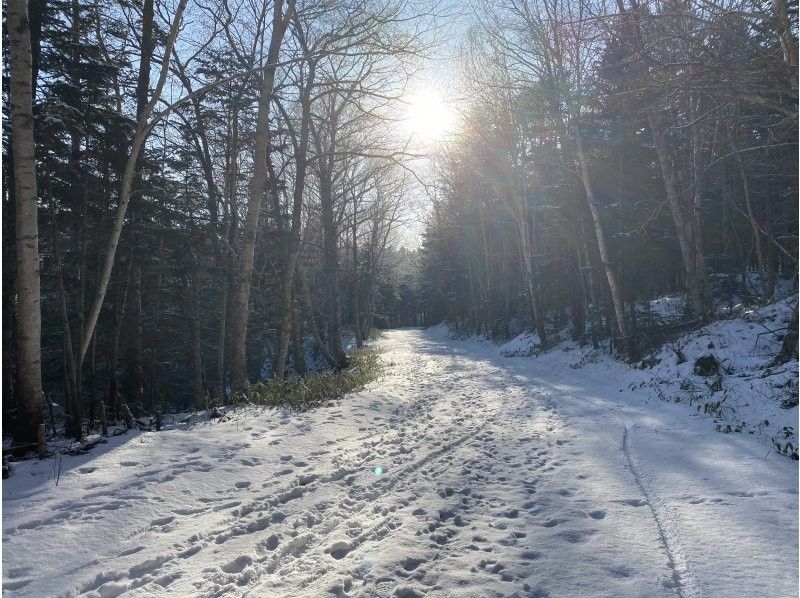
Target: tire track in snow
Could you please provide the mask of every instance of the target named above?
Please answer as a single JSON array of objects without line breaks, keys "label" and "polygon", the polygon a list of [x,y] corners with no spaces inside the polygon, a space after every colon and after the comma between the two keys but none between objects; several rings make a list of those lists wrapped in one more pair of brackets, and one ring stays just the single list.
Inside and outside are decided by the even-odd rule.
[{"label": "tire track in snow", "polygon": [[669,517],[666,506],[654,495],[645,479],[645,474],[632,453],[630,438],[630,426],[626,422],[623,429],[622,449],[628,469],[630,470],[635,482],[645,499],[655,522],[660,541],[666,553],[669,567],[671,571],[674,588],[681,598],[699,598],[702,594],[700,587],[690,570],[676,527]]}]

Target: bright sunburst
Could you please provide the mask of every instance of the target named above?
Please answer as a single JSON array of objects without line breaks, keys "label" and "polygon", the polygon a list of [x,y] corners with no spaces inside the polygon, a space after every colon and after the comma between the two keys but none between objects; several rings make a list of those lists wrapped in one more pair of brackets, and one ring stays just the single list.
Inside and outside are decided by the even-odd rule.
[{"label": "bright sunburst", "polygon": [[456,119],[456,113],[446,100],[442,94],[434,90],[425,90],[409,94],[406,100],[406,111],[403,120],[403,125],[406,131],[416,137],[429,141],[438,142],[444,140],[447,135],[453,132]]}]

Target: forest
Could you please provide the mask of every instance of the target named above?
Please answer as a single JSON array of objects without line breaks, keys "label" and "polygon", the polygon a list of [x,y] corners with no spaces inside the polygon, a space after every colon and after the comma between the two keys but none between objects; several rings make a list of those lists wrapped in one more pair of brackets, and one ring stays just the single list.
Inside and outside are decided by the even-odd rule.
[{"label": "forest", "polygon": [[[18,444],[35,443],[43,412],[63,414],[67,434],[78,439],[97,426],[101,407],[114,422],[126,414],[211,408],[231,401],[252,383],[348,368],[348,343],[360,348],[375,328],[449,323],[462,332],[506,339],[523,329],[535,330],[542,351],[562,336],[610,348],[626,360],[642,358],[641,333],[653,324],[648,301],[669,294],[684,295],[683,324],[711,322],[731,302],[767,303],[797,285],[797,9],[790,1],[507,0],[471,8],[407,0],[201,1],[8,0],[4,23],[3,242],[3,423]],[[420,144],[403,124],[419,69],[441,49],[445,25],[461,13],[472,15],[451,58],[453,82],[444,100],[420,105],[431,128],[444,104],[456,123]],[[797,309],[785,324],[785,356],[796,350]],[[418,219],[419,240],[403,232]]]},{"label": "forest", "polygon": [[798,596],[798,560],[798,4],[795,0],[15,0],[4,0],[2,191],[2,591],[4,597],[313,597],[474,598]]},{"label": "forest", "polygon": [[407,251],[392,241],[408,215],[406,196],[414,178],[406,163],[419,156],[396,129],[397,105],[415,67],[414,60],[426,50],[433,12],[394,2],[143,2],[34,0],[9,3],[4,27],[3,248],[3,414],[5,427],[21,442],[33,442],[43,409],[62,408],[70,435],[79,438],[98,422],[100,402],[107,404],[111,421],[119,418],[122,404],[147,415],[155,409],[203,408],[229,399],[249,382],[291,372],[304,375],[304,344],[311,343],[322,368],[343,368],[347,361],[341,338],[344,324],[359,347],[378,319],[382,325],[416,323],[402,302],[410,289],[393,273],[411,260]]},{"label": "forest", "polygon": [[783,3],[717,2],[578,2],[510,0],[485,9],[484,26],[474,29],[466,42],[460,66],[466,101],[460,132],[438,164],[437,192],[424,236],[419,283],[432,321],[449,320],[468,330],[507,337],[509,321],[516,318],[535,329],[542,344],[567,326],[573,339],[621,338],[618,349],[636,354],[637,346],[622,346],[649,322],[648,301],[669,294],[686,294],[685,320],[708,321],[733,297],[756,303],[773,301],[778,279],[797,280],[797,81],[796,8]]}]

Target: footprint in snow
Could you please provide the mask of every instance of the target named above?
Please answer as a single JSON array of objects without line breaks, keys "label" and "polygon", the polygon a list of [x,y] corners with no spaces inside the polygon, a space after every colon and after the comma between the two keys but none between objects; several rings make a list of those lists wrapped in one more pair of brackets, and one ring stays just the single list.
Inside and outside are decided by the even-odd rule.
[{"label": "footprint in snow", "polygon": [[525,550],[520,553],[520,557],[526,561],[532,561],[540,559],[542,557],[542,553],[532,550]]},{"label": "footprint in snow", "polygon": [[30,584],[34,579],[19,579],[17,580],[4,580],[3,584],[3,590],[13,591],[21,589]]},{"label": "footprint in snow", "polygon": [[243,555],[238,557],[232,561],[226,564],[221,567],[222,571],[231,574],[240,573],[248,566],[252,564],[253,560],[252,558],[246,555]]},{"label": "footprint in snow", "polygon": [[618,503],[623,504],[634,507],[642,507],[647,505],[647,501],[643,498],[639,498],[635,499],[626,499],[611,501]]},{"label": "footprint in snow", "polygon": [[426,561],[423,558],[407,557],[400,562],[400,564],[404,570],[410,572],[415,570],[421,564]]},{"label": "footprint in snow", "polygon": [[262,543],[265,549],[269,551],[273,551],[279,546],[280,542],[280,538],[276,534],[272,534],[267,540]]},{"label": "footprint in snow", "polygon": [[167,525],[175,520],[175,516],[167,516],[155,519],[150,522],[150,526],[154,527]]},{"label": "footprint in snow", "polygon": [[632,576],[635,572],[634,570],[624,565],[608,568],[607,570],[612,577],[623,578],[627,578]]},{"label": "footprint in snow", "polygon": [[206,508],[202,507],[196,508],[180,508],[173,511],[176,515],[191,515],[200,513],[206,511]]},{"label": "footprint in snow", "polygon": [[394,595],[398,598],[421,598],[426,594],[419,589],[407,586],[399,586],[394,590]]},{"label": "footprint in snow", "polygon": [[586,530],[576,530],[559,532],[556,536],[565,541],[574,544],[579,544],[587,542],[598,530],[588,529]]},{"label": "footprint in snow", "polygon": [[331,556],[331,557],[337,560],[340,560],[347,556],[353,548],[349,542],[345,541],[337,541],[326,550]]}]

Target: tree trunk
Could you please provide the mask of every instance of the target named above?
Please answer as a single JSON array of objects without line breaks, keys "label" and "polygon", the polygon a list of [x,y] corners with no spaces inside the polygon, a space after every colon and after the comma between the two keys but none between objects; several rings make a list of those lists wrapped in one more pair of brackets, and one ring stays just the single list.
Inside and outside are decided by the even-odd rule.
[{"label": "tree trunk", "polygon": [[293,350],[295,357],[295,371],[298,376],[305,376],[307,372],[305,361],[305,355],[303,341],[303,333],[301,313],[299,309],[293,309],[293,313],[294,323],[292,328],[293,332]]},{"label": "tree trunk", "polygon": [[47,0],[29,0],[27,9],[28,14],[30,42],[32,58],[31,65],[31,80],[35,97],[35,91],[38,79],[38,75],[41,52],[41,37],[43,17],[45,13],[47,5]]},{"label": "tree trunk", "polygon": [[82,439],[80,393],[78,383],[74,351],[67,306],[66,293],[63,280],[62,264],[59,239],[55,219],[55,212],[52,199],[52,190],[48,184],[48,194],[50,203],[51,223],[56,276],[59,299],[60,315],[62,326],[64,353],[64,365],[67,382],[68,414],[65,433],[76,440]]},{"label": "tree trunk", "polygon": [[798,48],[792,32],[787,0],[773,0],[773,11],[785,63],[791,68],[790,85],[792,89],[797,89]]},{"label": "tree trunk", "polygon": [[308,321],[311,328],[312,334],[317,349],[331,367],[335,367],[336,363],[334,359],[329,352],[320,335],[315,317],[315,313],[309,289],[301,268],[299,275],[300,284],[307,308],[308,312]]},{"label": "tree trunk", "polygon": [[226,326],[228,306],[229,282],[227,274],[223,274],[223,282],[222,295],[220,304],[219,327],[217,350],[217,386],[215,394],[215,399],[224,400],[225,396],[225,385],[224,387],[225,364]]},{"label": "tree trunk", "polygon": [[137,124],[122,177],[118,204],[99,279],[97,292],[88,318],[86,331],[78,358],[78,368],[82,365],[103,304],[113,268],[117,249],[131,196],[132,187],[140,152],[151,130],[146,120],[160,98],[169,70],[170,56],[177,36],[183,13],[189,0],[179,0],[166,43],[159,79],[152,97],[137,118]]},{"label": "tree trunk", "polygon": [[535,225],[531,220],[526,197],[520,194],[515,194],[515,201],[517,209],[516,220],[520,243],[520,252],[522,256],[525,282],[531,316],[542,346],[546,344],[547,339],[546,330],[539,303],[535,280],[533,258],[533,229]]},{"label": "tree trunk", "polygon": [[[108,366],[109,372],[109,381],[108,402],[111,409],[111,415],[115,424],[119,417],[119,389],[118,371],[120,339],[127,300],[128,284],[127,280],[121,290],[118,285],[115,294],[115,299],[112,330],[112,334],[111,353]],[[130,277],[130,268],[127,276]],[[121,283],[117,281],[117,285]]]},{"label": "tree trunk", "polygon": [[246,339],[252,271],[260,208],[266,185],[266,153],[268,148],[269,126],[269,108],[273,92],[277,60],[288,20],[291,15],[291,9],[284,16],[282,0],[275,0],[274,4],[271,37],[267,60],[261,83],[255,134],[254,171],[250,186],[246,217],[242,229],[242,237],[236,272],[230,322],[232,347],[231,371],[234,393],[242,390],[246,383]]},{"label": "tree trunk", "polygon": [[794,310],[789,322],[787,331],[783,339],[780,351],[769,364],[770,367],[786,363],[792,359],[796,359],[798,355],[798,305],[795,305]]},{"label": "tree trunk", "polygon": [[364,339],[361,326],[360,305],[359,307],[360,297],[360,281],[358,257],[357,236],[357,199],[354,194],[353,208],[352,237],[352,252],[353,274],[352,322],[354,330],[356,343],[356,348],[362,348]]},{"label": "tree trunk", "polygon": [[41,379],[41,333],[40,278],[38,242],[38,204],[34,139],[31,42],[26,0],[8,0],[6,13],[8,28],[10,84],[11,141],[13,154],[16,240],[17,347],[17,417],[14,429],[14,443],[20,445],[36,442],[41,418],[42,384]]},{"label": "tree trunk", "polygon": [[193,386],[195,401],[195,410],[200,411],[205,410],[205,393],[203,385],[203,372],[201,338],[200,293],[200,288],[202,276],[199,265],[196,262],[195,269],[191,275],[191,306],[192,355],[193,375]]},{"label": "tree trunk", "polygon": [[143,411],[144,389],[143,360],[143,326],[142,271],[141,264],[137,264],[134,273],[134,313],[135,323],[133,331],[134,335],[134,340],[133,347],[134,351],[133,360],[133,368],[135,391],[135,405]]},{"label": "tree trunk", "polygon": [[692,308],[695,315],[701,318],[705,316],[705,304],[703,294],[703,289],[696,256],[691,227],[682,209],[680,194],[676,184],[668,150],[666,140],[654,111],[650,109],[647,116],[662,175],[668,202],[675,226],[676,235],[681,253],[684,274],[690,295]]},{"label": "tree trunk", "polygon": [[300,249],[303,199],[308,163],[308,149],[310,133],[311,105],[311,95],[315,74],[315,64],[312,60],[309,64],[307,79],[301,94],[301,126],[299,139],[295,148],[295,174],[291,221],[286,258],[283,266],[281,280],[279,341],[274,373],[277,380],[283,380],[290,339],[292,322],[292,293],[296,266]]},{"label": "tree trunk", "polygon": [[274,366],[274,377],[278,380],[284,380],[286,363],[291,336],[292,318],[292,290],[294,275],[297,259],[297,251],[291,248],[283,266],[280,284],[279,309],[279,328],[278,349]]},{"label": "tree trunk", "polygon": [[335,363],[337,368],[346,367],[347,363],[347,358],[342,346],[341,331],[341,310],[339,288],[338,237],[338,232],[333,209],[333,201],[332,192],[329,184],[323,184],[320,190],[321,213],[323,234],[324,274],[326,285],[326,315],[328,335],[328,350]]},{"label": "tree trunk", "polygon": [[[3,360],[2,381],[3,385],[2,394],[3,427],[7,430],[13,430],[13,418],[16,412],[15,379],[14,380],[15,346],[14,329],[16,325],[15,318],[15,293],[16,265],[13,194],[10,190],[13,186],[13,168],[4,168],[2,215],[2,311],[2,342]],[[8,160],[13,164],[13,157],[9,155]]]},{"label": "tree trunk", "polygon": [[[137,80],[136,93],[136,103],[137,107],[136,112],[137,119],[141,119],[148,102],[152,56],[154,48],[153,36],[154,26],[154,0],[144,0],[142,10],[140,61]],[[147,118],[146,114],[143,118]]]},{"label": "tree trunk", "polygon": [[758,265],[760,282],[764,299],[768,299],[772,298],[768,294],[768,281],[766,252],[764,246],[764,241],[762,237],[762,230],[757,220],[753,209],[750,185],[749,179],[744,169],[743,162],[739,153],[734,146],[734,152],[741,181],[747,217],[753,234],[753,238],[754,248]]},{"label": "tree trunk", "polygon": [[581,177],[584,187],[587,201],[594,225],[596,239],[601,260],[606,276],[611,294],[615,317],[620,337],[627,337],[628,335],[625,319],[624,304],[616,273],[610,259],[606,242],[605,233],[599,211],[597,207],[594,191],[588,169],[588,162],[584,149],[581,133],[576,126],[575,135],[576,150],[579,160]]},{"label": "tree trunk", "polygon": [[[698,288],[701,298],[701,311],[697,312],[698,316],[705,319],[707,315],[707,307],[712,304],[711,290],[708,283],[707,272],[703,242],[703,180],[705,168],[705,152],[703,148],[703,141],[700,127],[694,127],[692,133],[692,159],[693,181],[693,196],[691,200],[691,225],[689,229],[689,236],[693,244],[693,250],[695,259],[694,266],[694,280],[692,284]],[[701,100],[699,97],[693,109],[693,116],[702,113],[700,105]]]},{"label": "tree trunk", "polygon": [[89,378],[87,382],[88,390],[88,413],[90,425],[94,425],[97,415],[96,392],[96,387],[95,383],[96,379],[96,332],[92,338],[90,353]]}]

